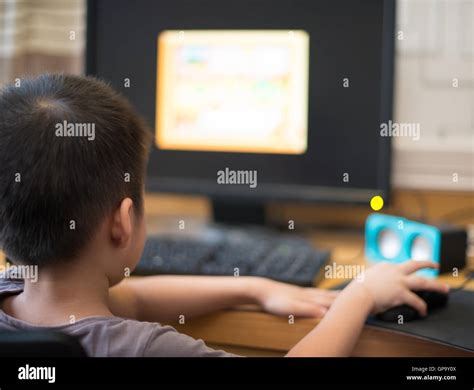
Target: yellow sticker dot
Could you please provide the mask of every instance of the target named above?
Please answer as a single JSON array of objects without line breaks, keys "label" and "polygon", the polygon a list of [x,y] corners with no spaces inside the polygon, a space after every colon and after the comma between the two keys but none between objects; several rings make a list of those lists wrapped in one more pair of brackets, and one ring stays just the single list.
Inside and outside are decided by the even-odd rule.
[{"label": "yellow sticker dot", "polygon": [[370,200],[370,204],[371,208],[375,211],[377,211],[381,210],[384,204],[383,198],[380,196],[375,196]]}]

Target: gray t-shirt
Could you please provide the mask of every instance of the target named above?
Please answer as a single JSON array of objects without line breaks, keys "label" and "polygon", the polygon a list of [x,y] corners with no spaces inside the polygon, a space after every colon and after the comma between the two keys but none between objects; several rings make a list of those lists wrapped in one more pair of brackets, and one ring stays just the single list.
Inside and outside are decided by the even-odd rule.
[{"label": "gray t-shirt", "polygon": [[[170,326],[163,326],[158,323],[145,322],[115,317],[95,316],[81,319],[72,324],[67,324],[47,327],[34,325],[15,318],[5,313],[0,307],[0,331],[33,330],[42,330],[47,329],[61,332],[73,336],[79,340],[88,356],[101,357],[128,357],[133,356],[156,357],[220,357],[237,356],[221,351],[208,348],[202,340],[196,340],[178,332]],[[6,275],[0,273],[0,304],[5,296],[22,292],[24,284],[22,280],[9,279]]]}]

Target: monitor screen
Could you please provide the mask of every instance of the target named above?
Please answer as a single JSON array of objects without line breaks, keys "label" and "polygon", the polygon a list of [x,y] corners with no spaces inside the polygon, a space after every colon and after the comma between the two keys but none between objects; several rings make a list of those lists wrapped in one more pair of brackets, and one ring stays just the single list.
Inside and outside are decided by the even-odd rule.
[{"label": "monitor screen", "polygon": [[307,114],[308,84],[309,35],[304,31],[270,30],[227,30],[203,31],[191,30],[169,31],[159,33],[157,51],[156,146],[160,149],[253,153],[303,154],[306,150],[308,135]]},{"label": "monitor screen", "polygon": [[[390,137],[381,136],[380,127],[391,119],[394,31],[394,0],[250,0],[228,1],[216,0],[101,0],[88,3],[87,73],[103,78],[128,98],[148,123],[154,139],[147,169],[147,190],[200,194],[215,198],[224,197],[237,199],[355,202],[368,202],[373,195],[388,196],[390,179]],[[253,184],[222,180],[222,171],[255,177]]]}]

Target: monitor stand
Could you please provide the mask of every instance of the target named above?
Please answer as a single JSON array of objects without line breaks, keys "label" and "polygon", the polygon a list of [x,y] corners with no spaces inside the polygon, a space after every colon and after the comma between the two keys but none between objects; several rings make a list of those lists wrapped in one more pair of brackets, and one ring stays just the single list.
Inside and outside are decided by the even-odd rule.
[{"label": "monitor stand", "polygon": [[263,203],[256,201],[247,201],[240,199],[236,200],[232,199],[218,199],[214,198],[211,200],[212,204],[214,222],[226,224],[245,224],[264,225],[266,221],[265,216],[265,206]]}]

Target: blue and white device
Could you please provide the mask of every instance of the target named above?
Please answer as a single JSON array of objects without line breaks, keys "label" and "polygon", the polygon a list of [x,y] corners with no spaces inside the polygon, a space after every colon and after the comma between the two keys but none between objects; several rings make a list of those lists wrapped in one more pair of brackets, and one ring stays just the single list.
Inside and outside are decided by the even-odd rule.
[{"label": "blue and white device", "polygon": [[[443,232],[437,227],[410,220],[402,217],[375,213],[369,216],[366,221],[365,234],[365,254],[367,259],[372,262],[388,261],[394,263],[402,263],[409,260],[430,260],[439,264],[441,269],[441,256]],[[436,277],[440,271],[436,269],[424,269],[417,272],[421,275],[428,277]]]}]

